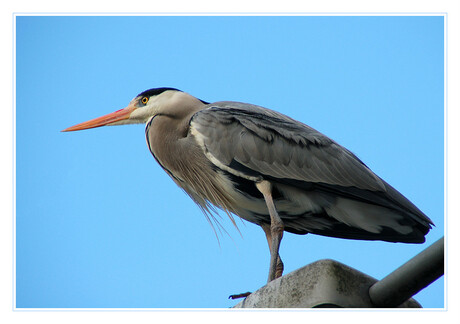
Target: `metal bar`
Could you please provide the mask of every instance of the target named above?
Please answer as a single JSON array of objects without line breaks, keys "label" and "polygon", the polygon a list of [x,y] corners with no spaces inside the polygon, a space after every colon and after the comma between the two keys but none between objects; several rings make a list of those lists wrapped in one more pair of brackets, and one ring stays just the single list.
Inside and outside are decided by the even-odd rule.
[{"label": "metal bar", "polygon": [[396,307],[433,282],[444,274],[444,236],[437,241],[384,278],[370,287],[369,291],[369,295],[372,302],[376,307]]}]

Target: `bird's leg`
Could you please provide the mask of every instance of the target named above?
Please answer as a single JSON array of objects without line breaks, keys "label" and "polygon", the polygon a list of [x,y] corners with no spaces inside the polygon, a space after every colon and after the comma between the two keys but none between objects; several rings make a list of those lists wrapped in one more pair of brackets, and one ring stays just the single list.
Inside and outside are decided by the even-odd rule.
[{"label": "bird's leg", "polygon": [[[265,231],[267,236],[267,241],[270,238],[269,244],[271,257],[270,262],[268,281],[269,282],[275,279],[277,274],[277,269],[278,259],[281,265],[282,263],[279,257],[279,248],[282,237],[283,237],[284,225],[276,210],[273,200],[272,193],[272,186],[270,182],[264,180],[256,184],[257,189],[263,194],[270,216],[271,221],[270,226],[270,231]],[[282,274],[282,269],[280,275]]]},{"label": "bird's leg", "polygon": [[[259,226],[261,226],[265,233],[269,248],[271,254],[272,247],[272,243],[271,226],[267,224],[262,224]],[[278,257],[276,265],[275,279],[276,279],[282,276],[284,268],[284,265],[280,257],[279,253],[278,252]]]}]

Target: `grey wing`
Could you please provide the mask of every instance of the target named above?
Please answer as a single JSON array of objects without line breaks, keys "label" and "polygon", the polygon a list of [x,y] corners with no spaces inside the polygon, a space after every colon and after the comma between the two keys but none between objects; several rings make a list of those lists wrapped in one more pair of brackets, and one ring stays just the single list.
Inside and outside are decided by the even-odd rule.
[{"label": "grey wing", "polygon": [[[360,209],[360,202],[384,207],[397,211],[399,216],[391,216],[390,218],[406,219],[412,226],[420,226],[420,231],[414,240],[421,240],[421,233],[426,233],[432,222],[418,208],[392,187],[376,175],[358,158],[348,150],[321,133],[306,125],[277,112],[253,105],[234,102],[217,102],[195,114],[190,123],[192,133],[203,149],[208,159],[218,167],[235,175],[254,181],[267,179],[306,190],[318,190],[331,197],[339,196],[345,198],[355,211]],[[336,209],[332,205],[326,208],[328,214],[344,223],[351,224],[358,218]],[[368,231],[381,231],[371,227],[378,223],[387,222],[379,217],[375,222],[368,217]],[[346,208],[346,203],[336,205]],[[394,240],[391,236],[387,240]],[[348,237],[346,233],[342,237]]]},{"label": "grey wing", "polygon": [[378,191],[385,191],[385,186],[381,179],[377,176],[352,153],[321,133],[308,126],[279,113],[258,106],[231,102],[215,103],[210,107],[197,113],[193,118],[191,123],[192,129],[200,143],[207,150],[206,154],[213,162],[243,173],[248,176],[259,174],[279,179],[289,179],[314,183],[320,183]]}]

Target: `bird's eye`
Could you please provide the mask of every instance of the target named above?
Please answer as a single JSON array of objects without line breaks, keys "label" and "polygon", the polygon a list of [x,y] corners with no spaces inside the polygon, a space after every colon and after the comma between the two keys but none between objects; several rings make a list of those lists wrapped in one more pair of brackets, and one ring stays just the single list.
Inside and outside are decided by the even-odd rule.
[{"label": "bird's eye", "polygon": [[145,104],[143,105],[148,104],[146,103],[150,100],[149,99],[148,97],[143,97],[141,100],[142,104]]}]

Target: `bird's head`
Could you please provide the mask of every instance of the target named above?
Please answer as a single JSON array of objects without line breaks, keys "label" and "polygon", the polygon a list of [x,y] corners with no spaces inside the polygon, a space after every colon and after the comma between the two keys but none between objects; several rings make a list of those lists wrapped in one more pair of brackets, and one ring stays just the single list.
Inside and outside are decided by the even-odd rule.
[{"label": "bird's head", "polygon": [[103,126],[115,125],[136,124],[145,123],[155,115],[162,114],[178,116],[190,106],[198,103],[203,104],[206,103],[186,93],[174,88],[165,88],[156,88],[147,90],[141,93],[131,100],[127,107],[106,115],[75,125],[63,130],[63,132],[82,130],[92,128]]}]

